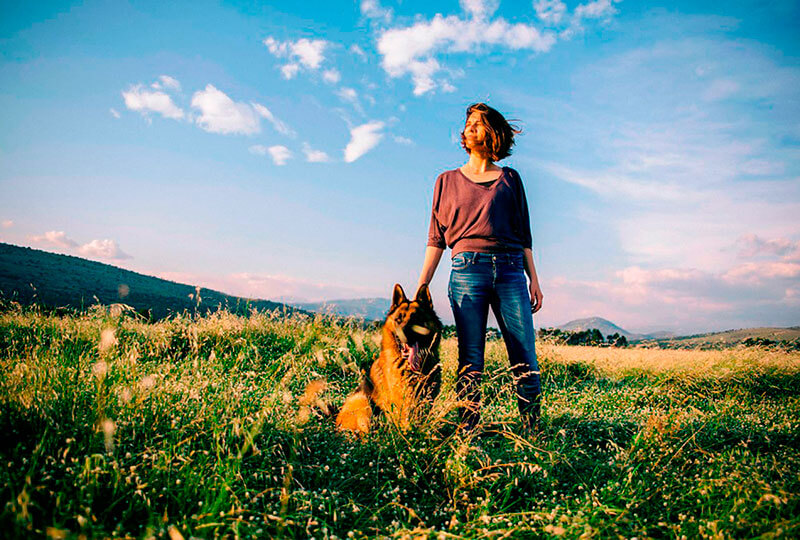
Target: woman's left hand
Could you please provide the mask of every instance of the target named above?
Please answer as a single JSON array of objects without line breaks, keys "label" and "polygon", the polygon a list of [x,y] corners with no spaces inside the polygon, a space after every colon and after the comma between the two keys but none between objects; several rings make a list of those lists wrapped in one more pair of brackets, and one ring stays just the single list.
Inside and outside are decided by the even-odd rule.
[{"label": "woman's left hand", "polygon": [[539,285],[538,282],[531,282],[530,285],[531,313],[536,313],[541,309],[542,305],[543,294]]}]

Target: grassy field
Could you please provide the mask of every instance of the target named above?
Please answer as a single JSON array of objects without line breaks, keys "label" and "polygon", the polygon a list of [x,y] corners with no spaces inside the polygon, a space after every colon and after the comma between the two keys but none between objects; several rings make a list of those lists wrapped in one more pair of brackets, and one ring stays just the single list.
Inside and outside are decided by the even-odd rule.
[{"label": "grassy field", "polygon": [[444,384],[442,396],[411,433],[382,424],[363,442],[335,432],[330,422],[301,405],[304,388],[312,379],[327,379],[325,398],[340,403],[357,382],[359,365],[377,353],[375,338],[357,327],[325,318],[215,315],[147,324],[101,312],[76,318],[60,318],[15,311],[0,314],[0,529],[7,536],[178,538],[223,536],[240,537],[338,538],[380,536],[445,538],[632,537],[800,537],[800,353],[742,348],[720,351],[679,351],[538,345],[544,392],[542,431],[533,441],[521,436],[502,342],[489,343],[484,388],[484,438],[468,438],[454,431],[456,341],[443,342]]}]

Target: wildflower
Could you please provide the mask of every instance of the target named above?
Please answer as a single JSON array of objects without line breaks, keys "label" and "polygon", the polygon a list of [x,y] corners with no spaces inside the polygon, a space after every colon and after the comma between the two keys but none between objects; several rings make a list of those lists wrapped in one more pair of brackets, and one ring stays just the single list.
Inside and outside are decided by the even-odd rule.
[{"label": "wildflower", "polygon": [[100,353],[104,353],[108,351],[115,346],[118,342],[116,338],[114,329],[109,328],[102,330],[99,345],[99,349]]},{"label": "wildflower", "polygon": [[107,362],[100,360],[93,365],[92,370],[93,375],[99,379],[103,379],[106,375],[108,370]]},{"label": "wildflower", "polygon": [[108,419],[103,420],[101,427],[104,434],[104,441],[106,452],[112,453],[114,449],[114,439],[113,439],[116,427],[116,426],[113,420],[106,418]]}]

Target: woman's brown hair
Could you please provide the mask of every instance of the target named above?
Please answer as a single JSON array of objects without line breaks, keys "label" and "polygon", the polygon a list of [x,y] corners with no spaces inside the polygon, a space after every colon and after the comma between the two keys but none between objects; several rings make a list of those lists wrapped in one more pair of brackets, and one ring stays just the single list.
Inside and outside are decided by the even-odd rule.
[{"label": "woman's brown hair", "polygon": [[[511,155],[511,147],[515,144],[514,135],[523,132],[517,126],[509,123],[498,111],[484,103],[479,102],[469,106],[466,111],[466,119],[477,110],[481,115],[486,134],[482,148],[475,148],[481,153],[485,155],[494,162],[499,161]],[[471,150],[467,148],[464,132],[461,131],[461,145],[469,154]]]}]

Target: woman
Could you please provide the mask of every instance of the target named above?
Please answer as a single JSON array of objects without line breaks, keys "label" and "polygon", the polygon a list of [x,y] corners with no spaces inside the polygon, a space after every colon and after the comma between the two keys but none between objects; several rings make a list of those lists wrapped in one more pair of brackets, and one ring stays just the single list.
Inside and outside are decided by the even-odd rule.
[{"label": "woman", "polygon": [[[469,155],[468,161],[460,168],[444,172],[436,179],[428,241],[419,285],[430,283],[446,246],[452,249],[452,265],[448,293],[456,324],[459,366],[457,389],[459,397],[466,405],[459,410],[462,428],[472,430],[480,420],[480,383],[483,369],[488,311],[490,305],[503,335],[516,383],[516,392],[523,425],[532,430],[537,426],[540,407],[540,380],[535,348],[535,336],[532,314],[541,309],[543,297],[533,262],[532,243],[527,202],[520,177],[514,169],[494,164],[510,155],[515,136],[521,131],[509,124],[499,112],[482,102],[467,107],[465,128],[461,135],[462,146]],[[526,282],[525,272],[531,280]]]}]

